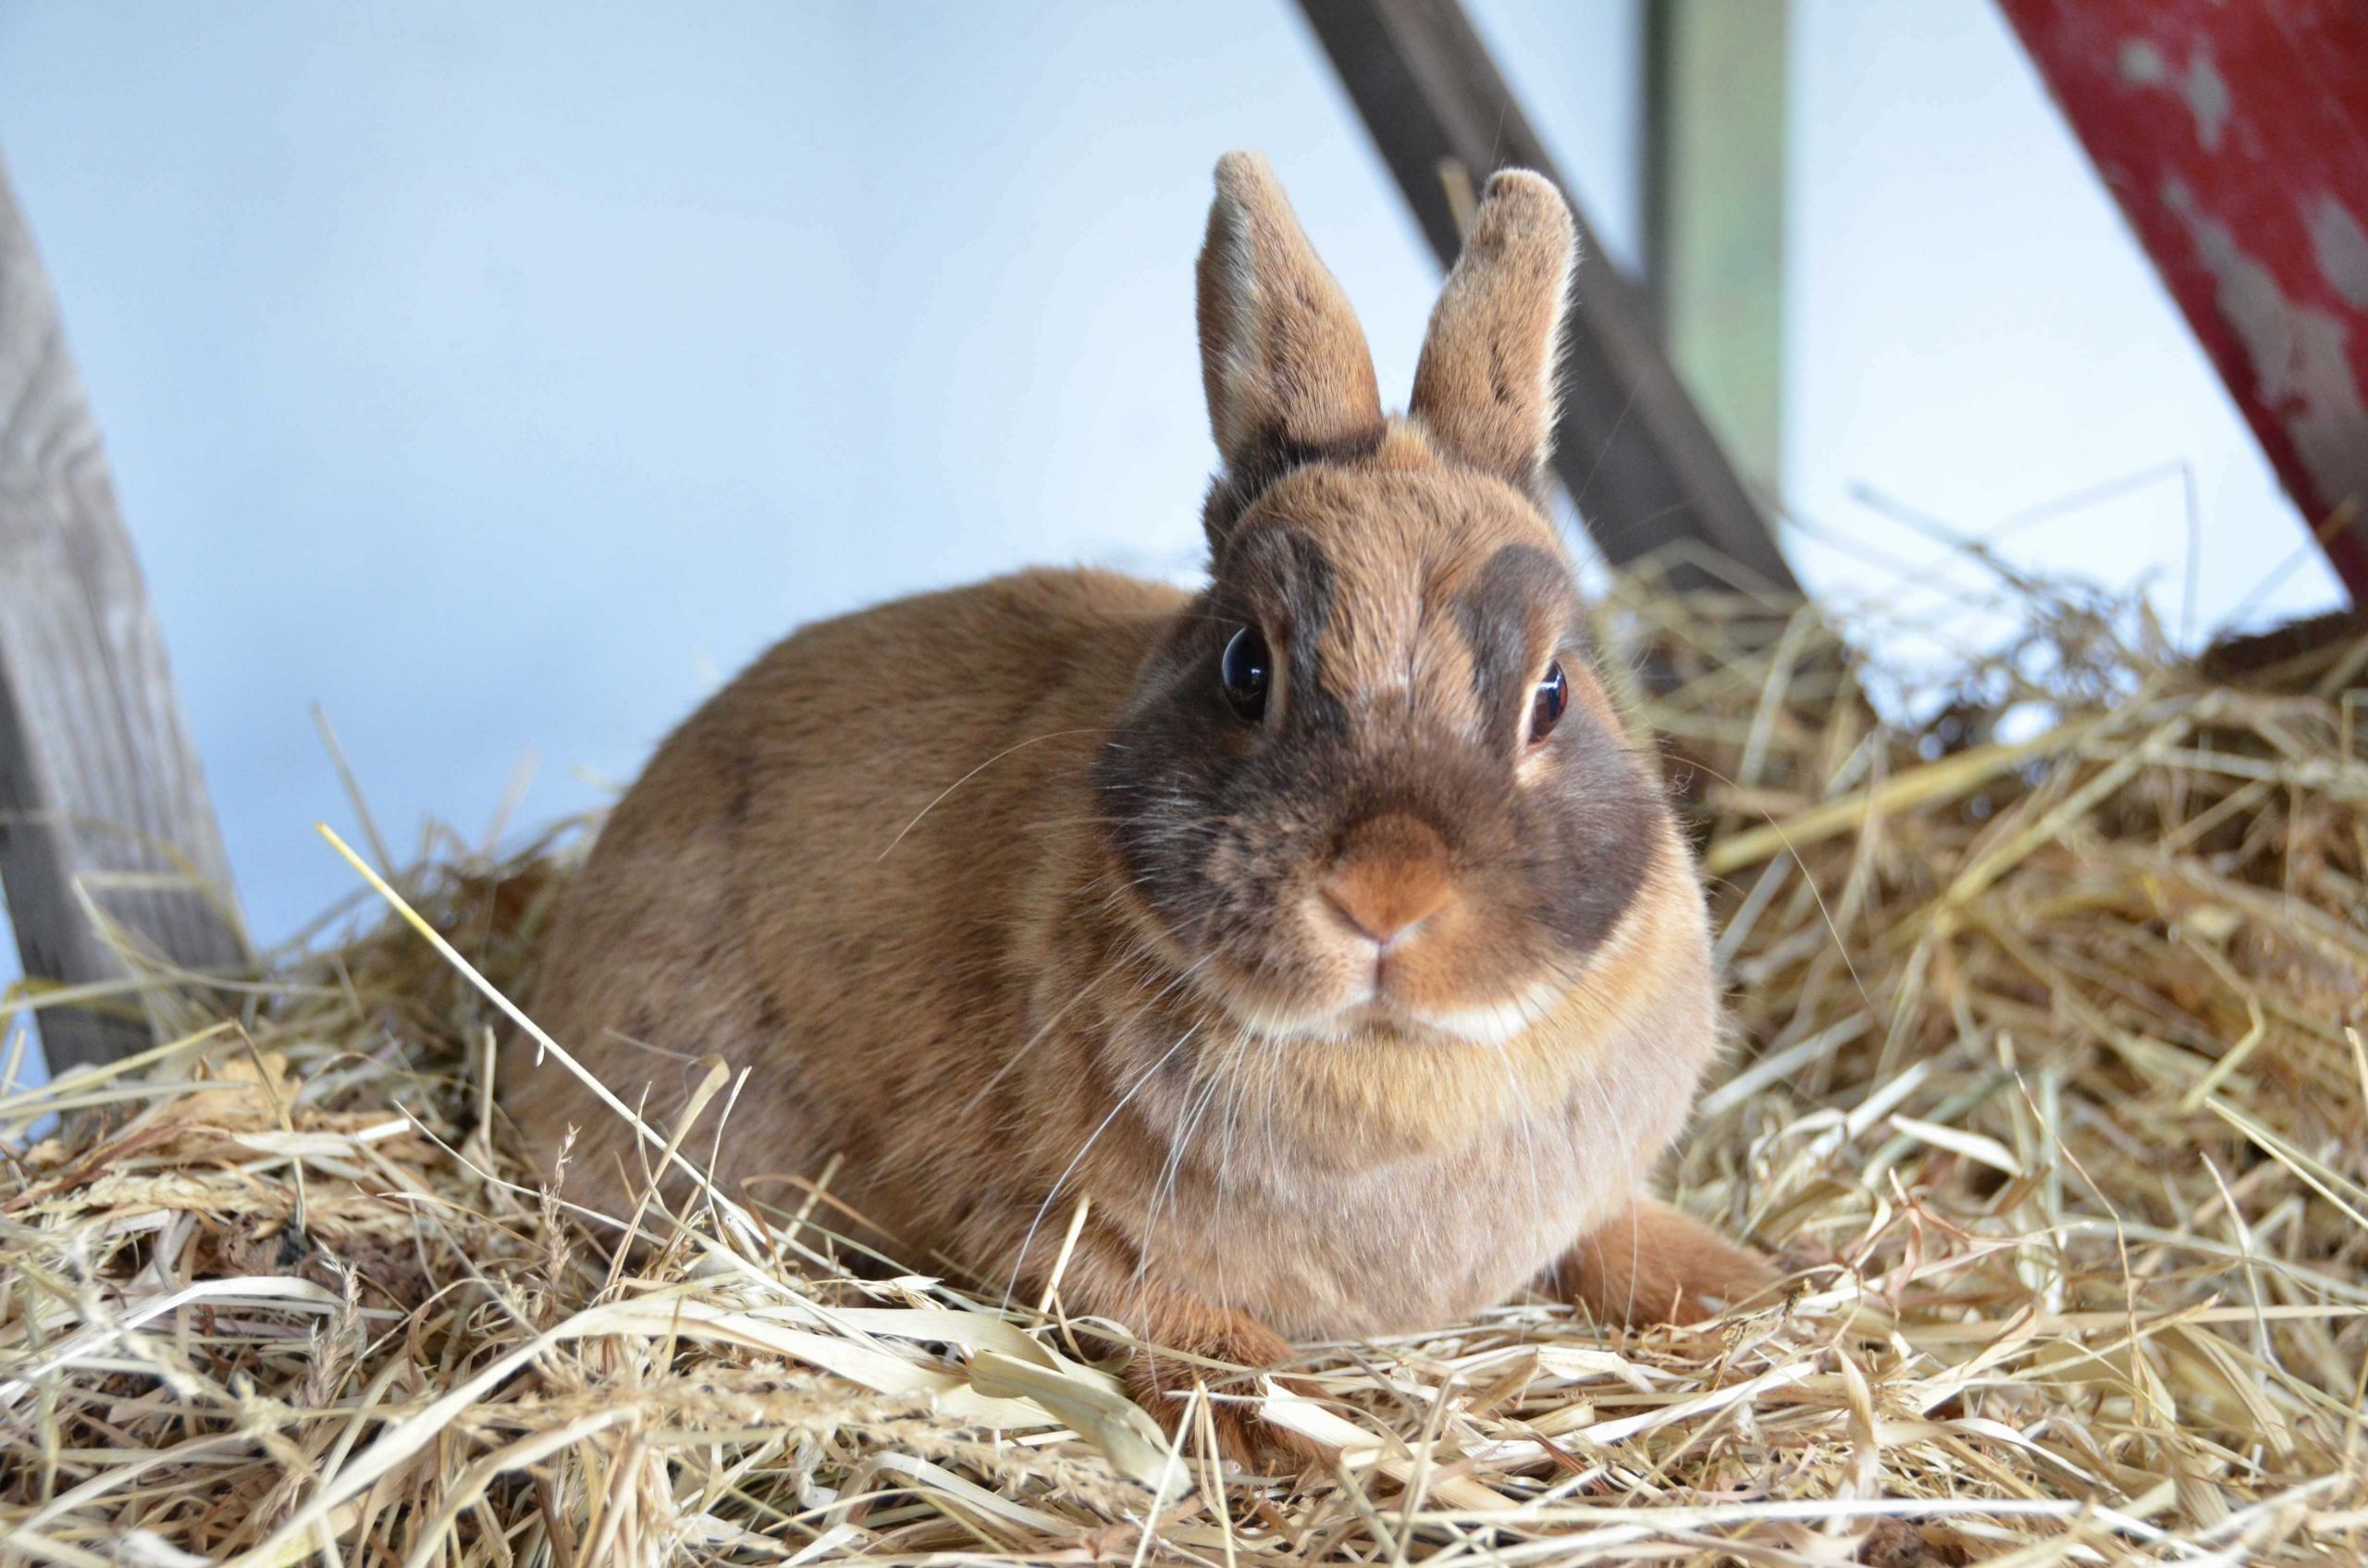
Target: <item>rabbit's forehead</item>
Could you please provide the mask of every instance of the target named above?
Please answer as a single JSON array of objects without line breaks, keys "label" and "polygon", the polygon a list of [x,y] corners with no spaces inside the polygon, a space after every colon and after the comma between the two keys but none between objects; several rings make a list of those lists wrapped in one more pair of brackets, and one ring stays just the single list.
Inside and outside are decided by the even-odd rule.
[{"label": "rabbit's forehead", "polygon": [[1310,680],[1344,703],[1364,704],[1401,695],[1413,706],[1462,723],[1479,721],[1535,677],[1534,666],[1569,630],[1578,604],[1572,570],[1552,534],[1533,511],[1490,484],[1424,483],[1411,475],[1356,475],[1299,486],[1273,499],[1228,551],[1229,574],[1256,611],[1276,618],[1288,645],[1293,681]]}]

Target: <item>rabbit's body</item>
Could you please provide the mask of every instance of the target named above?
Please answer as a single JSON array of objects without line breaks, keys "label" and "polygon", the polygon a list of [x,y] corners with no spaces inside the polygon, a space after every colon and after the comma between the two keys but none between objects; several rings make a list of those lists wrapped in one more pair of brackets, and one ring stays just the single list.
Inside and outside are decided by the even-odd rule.
[{"label": "rabbit's body", "polygon": [[[709,1055],[746,1074],[735,1102],[711,1104],[683,1146],[733,1194],[794,1208],[792,1179],[829,1173],[835,1228],[914,1266],[951,1266],[1031,1302],[1049,1283],[1081,1204],[1086,1216],[1058,1275],[1070,1311],[1119,1318],[1151,1342],[1224,1362],[1272,1364],[1294,1339],[1396,1333],[1454,1320],[1536,1281],[1615,1318],[1695,1317],[1766,1282],[1764,1265],[1641,1193],[1715,1050],[1719,1025],[1700,889],[1657,781],[1588,673],[1570,564],[1536,503],[1571,226],[1557,196],[1535,177],[1498,177],[1433,326],[1409,419],[1381,416],[1359,333],[1260,165],[1229,158],[1202,266],[1202,327],[1213,418],[1227,462],[1206,509],[1217,581],[1199,595],[1098,572],[1031,572],[811,625],[773,648],[670,737],[613,814],[556,921],[532,1006],[540,1024],[658,1128],[672,1130]],[[501,1067],[506,1103],[548,1166],[574,1127],[564,1192],[626,1214],[652,1157],[577,1081],[513,1042]],[[1154,1355],[1129,1369],[1138,1393],[1161,1410],[1177,1366]],[[1227,1405],[1219,1427],[1239,1451],[1259,1435]]]},{"label": "rabbit's body", "polygon": [[[832,1193],[871,1224],[835,1227],[916,1265],[943,1254],[990,1281],[1041,1282],[1082,1194],[1096,1224],[1125,1234],[1148,1278],[1182,1278],[1294,1339],[1390,1333],[1451,1321],[1534,1281],[1572,1240],[1608,1219],[1676,1129],[1716,1032],[1701,973],[1659,971],[1700,962],[1695,945],[1636,949],[1594,987],[1502,1047],[1360,1033],[1278,1044],[1250,1037],[1148,959],[1123,907],[1116,862],[1075,825],[1096,817],[1092,771],[1136,669],[1187,595],[1105,573],[1037,572],[894,603],[802,630],[769,652],[661,746],[572,888],[536,1000],[537,1021],[613,1087],[648,1088],[647,1117],[667,1129],[710,1053],[751,1074],[727,1121],[718,1102],[684,1146],[732,1191],[795,1206],[799,1195],[765,1179],[820,1173],[838,1156]],[[565,1191],[609,1213],[627,1213],[647,1165],[628,1128],[564,1073],[526,1071],[523,1050],[512,1063],[512,1110],[546,1148],[576,1126]],[[990,684],[999,673],[1060,672],[1020,704],[983,706],[967,683],[882,683],[879,672],[938,669]],[[1684,929],[1696,903],[1680,849],[1667,844],[1653,893]],[[1190,1036],[1215,1052],[1170,1049]]]}]

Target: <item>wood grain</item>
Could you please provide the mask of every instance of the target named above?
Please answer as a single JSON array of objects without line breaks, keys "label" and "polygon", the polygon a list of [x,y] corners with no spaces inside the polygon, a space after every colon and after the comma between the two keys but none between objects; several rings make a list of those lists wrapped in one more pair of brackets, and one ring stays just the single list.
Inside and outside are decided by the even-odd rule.
[{"label": "wood grain", "polygon": [[[0,166],[0,873],[27,978],[80,985],[125,978],[119,946],[180,969],[242,969],[252,962],[222,845],[83,389],[68,353],[56,301],[4,167]],[[93,1006],[44,1010],[40,1027],[50,1068],[114,1058],[148,1045],[160,1019],[135,994]]]}]

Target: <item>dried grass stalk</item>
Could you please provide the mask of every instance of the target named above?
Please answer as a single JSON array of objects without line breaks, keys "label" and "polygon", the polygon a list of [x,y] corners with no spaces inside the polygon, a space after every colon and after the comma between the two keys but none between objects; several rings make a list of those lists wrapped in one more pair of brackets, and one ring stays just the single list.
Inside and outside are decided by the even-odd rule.
[{"label": "dried grass stalk", "polygon": [[1887,684],[1817,614],[1747,601],[1684,610],[1638,589],[1606,606],[1604,639],[1669,695],[1641,702],[1703,821],[1743,1044],[1675,1175],[1684,1200],[1787,1257],[1798,1286],[1783,1308],[1704,1328],[1614,1335],[1531,1302],[1399,1341],[1312,1349],[1302,1369],[1322,1400],[1213,1369],[1206,1400],[1247,1400],[1339,1450],[1332,1473],[1270,1484],[1220,1474],[1202,1418],[1167,1446],[1052,1312],[1002,1311],[934,1277],[850,1274],[823,1181],[772,1205],[710,1191],[693,1213],[637,1216],[658,1251],[628,1267],[586,1241],[618,1228],[531,1189],[489,1098],[491,1043],[567,855],[552,842],[502,863],[455,854],[400,879],[434,944],[390,918],[227,991],[156,976],[178,1017],[208,1020],[144,1057],[0,1100],[0,1559],[56,1563],[589,1564],[920,1559],[1245,1562],[2358,1562],[2368,1549],[2368,785],[2354,682],[2368,639],[2329,640],[2265,670],[2173,663],[2112,606],[2031,587],[2025,640],[1958,672],[1955,699],[1920,723],[1888,722],[1868,693]]}]

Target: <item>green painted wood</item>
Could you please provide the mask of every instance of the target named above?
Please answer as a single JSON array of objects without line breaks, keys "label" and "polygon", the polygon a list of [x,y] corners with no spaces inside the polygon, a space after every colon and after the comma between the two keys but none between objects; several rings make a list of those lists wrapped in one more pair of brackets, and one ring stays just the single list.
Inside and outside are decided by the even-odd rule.
[{"label": "green painted wood", "polygon": [[1781,473],[1788,0],[1648,0],[1646,11],[1646,251],[1650,287],[1668,353],[1723,448],[1751,488],[1763,494],[1779,494]]}]

